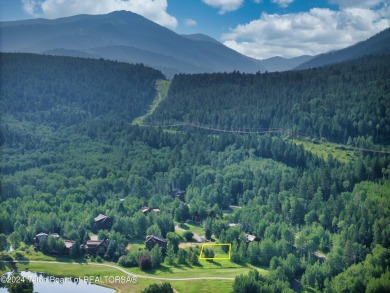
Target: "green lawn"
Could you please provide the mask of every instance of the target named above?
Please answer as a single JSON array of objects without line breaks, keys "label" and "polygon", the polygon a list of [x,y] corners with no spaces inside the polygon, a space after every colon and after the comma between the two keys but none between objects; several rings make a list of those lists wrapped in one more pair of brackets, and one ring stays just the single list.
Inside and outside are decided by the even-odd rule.
[{"label": "green lawn", "polygon": [[[41,252],[35,252],[30,246],[22,251],[16,251],[2,255],[10,255],[13,259],[26,260],[28,263],[17,263],[18,270],[25,270],[50,274],[55,276],[74,277],[82,278],[85,276],[91,277],[116,276],[126,276],[126,274],[117,269],[109,267],[101,266],[97,263],[88,261],[87,262],[83,259],[73,260],[63,257],[55,257],[43,255]],[[162,278],[189,278],[218,277],[233,278],[241,274],[247,274],[250,269],[257,269],[263,275],[268,275],[267,270],[249,265],[245,266],[228,261],[222,260],[212,261],[200,260],[200,264],[195,266],[189,265],[173,265],[163,264],[158,270],[142,271],[138,268],[123,268],[127,271],[134,274]],[[232,287],[233,280],[185,280],[181,281],[169,281],[178,292],[210,292],[210,290],[216,290],[219,292],[230,292]],[[139,292],[151,283],[160,283],[165,281],[148,279],[138,278],[136,283],[113,283],[99,284],[101,285],[113,288],[120,292]],[[3,273],[11,270],[7,264],[3,263],[0,266],[0,272]],[[37,263],[27,261],[52,261],[53,263]],[[119,267],[116,263],[106,262],[102,263]],[[131,245],[142,245],[135,241]],[[54,262],[64,262],[63,264]]]},{"label": "green lawn", "polygon": [[209,292],[221,292],[225,293],[232,292],[233,281],[227,280],[205,280],[200,282],[198,281],[172,281],[170,282],[173,288],[182,293],[188,293]]},{"label": "green lawn", "polygon": [[[41,264],[37,263],[30,263],[28,264],[18,264],[18,269],[46,273],[57,276],[77,277],[90,276],[124,276],[124,273],[111,268],[101,267],[86,264],[82,265]],[[167,281],[179,292],[186,292],[190,293],[201,292],[211,292],[211,290],[215,290],[218,292],[230,292],[232,288],[233,280],[187,280],[185,281]],[[160,280],[154,280],[138,278],[136,283],[123,283],[104,284],[105,286],[116,289],[119,292],[139,292],[150,284],[165,282]],[[232,275],[230,271],[227,275],[223,270],[213,274],[222,277],[227,277]],[[180,274],[180,276],[175,274],[169,276],[172,278],[186,277]],[[189,277],[197,277],[198,275],[194,270],[194,274],[189,274]],[[163,277],[159,273],[158,277]]]},{"label": "green lawn", "polygon": [[142,250],[146,247],[145,246],[144,240],[140,239],[135,239],[131,241],[130,242],[127,247],[128,250]]},{"label": "green lawn", "polygon": [[227,245],[207,245],[207,243],[203,245],[203,249],[201,255],[202,258],[206,258],[205,253],[205,249],[212,250],[214,253],[214,258],[229,258],[229,252],[227,251],[225,251],[221,248],[224,246],[225,248],[228,247],[229,250],[231,248],[227,246]]},{"label": "green lawn", "polygon": [[264,269],[252,266],[251,265],[245,266],[228,261],[222,260],[212,261],[200,260],[200,265],[193,266],[187,265],[173,265],[163,264],[160,269],[147,271],[146,272],[142,271],[138,268],[132,268],[126,269],[130,272],[136,274],[143,274],[151,276],[170,278],[180,278],[203,277],[222,277],[233,278],[238,275],[243,274],[247,274],[249,270],[253,269],[257,269],[260,274],[267,275],[268,271]]},{"label": "green lawn", "polygon": [[[190,222],[192,223],[184,223],[178,227],[181,227],[179,228],[186,230],[186,231],[190,231],[197,234],[201,236],[204,236],[205,234],[205,232],[204,228],[200,225]],[[178,232],[180,232],[179,230]],[[181,233],[183,233],[182,231]]]},{"label": "green lawn", "polygon": [[[256,267],[250,266],[246,267],[227,261],[201,261],[200,266],[177,266],[163,265],[161,269],[144,272],[137,268],[125,269],[134,274],[170,278],[216,277],[227,277],[233,278],[238,275],[243,274],[247,274],[249,270]],[[51,274],[56,276],[77,277],[91,276],[95,277],[100,276],[125,276],[124,273],[116,269],[102,266],[98,266],[94,263],[87,263],[81,264],[77,263],[71,264],[47,263],[31,263],[20,263],[17,265],[19,270],[26,270]],[[169,281],[175,289],[181,292],[210,292],[212,287],[219,292],[227,292],[231,291],[233,280],[185,280],[181,281]],[[151,283],[159,283],[165,281],[138,278],[136,283],[107,283],[102,285],[116,289],[119,292],[139,292]],[[266,275],[267,271],[263,269],[257,268],[261,274]],[[104,262],[106,264],[117,265],[114,263]]]}]

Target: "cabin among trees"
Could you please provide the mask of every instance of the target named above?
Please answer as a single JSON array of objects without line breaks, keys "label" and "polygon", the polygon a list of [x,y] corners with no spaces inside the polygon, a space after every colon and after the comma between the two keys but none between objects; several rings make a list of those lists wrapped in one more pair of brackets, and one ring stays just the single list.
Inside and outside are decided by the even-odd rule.
[{"label": "cabin among trees", "polygon": [[147,235],[145,239],[145,247],[149,250],[151,250],[155,245],[159,245],[162,249],[166,249],[167,244],[167,240],[161,237],[160,237],[153,235]]},{"label": "cabin among trees", "polygon": [[33,238],[34,247],[37,248],[39,248],[40,244],[44,241],[47,240],[48,236],[49,236],[53,237],[57,239],[61,238],[59,234],[57,233],[53,233],[49,234],[42,232],[38,234]]},{"label": "cabin among trees", "polygon": [[[77,241],[71,240],[62,239],[62,238],[58,233],[54,233],[48,234],[43,232],[36,235],[33,240],[34,247],[36,251],[40,251],[45,254],[66,255],[71,255],[72,257],[76,257],[80,255],[81,248]],[[74,247],[75,243],[79,247]],[[73,251],[71,254],[71,249]]]},{"label": "cabin among trees", "polygon": [[84,247],[86,252],[86,254],[93,255],[103,255],[106,253],[108,246],[109,242],[107,238],[106,240],[88,240]]},{"label": "cabin among trees", "polygon": [[88,240],[85,245],[80,245],[78,241],[72,240],[63,239],[56,233],[49,234],[45,233],[39,233],[33,238],[34,242],[34,247],[36,251],[40,251],[45,254],[64,255],[68,255],[71,257],[77,257],[81,256],[83,252],[90,255],[104,255],[107,250],[109,242],[108,239],[104,240]]},{"label": "cabin among trees", "polygon": [[39,245],[43,240],[47,239],[48,235],[47,233],[43,233],[43,232],[38,234],[33,238],[34,244],[35,247],[39,246]]},{"label": "cabin among trees", "polygon": [[113,219],[103,214],[99,214],[95,219],[94,217],[94,221],[95,229],[98,230],[105,229],[109,229],[112,227],[113,223]]},{"label": "cabin among trees", "polygon": [[69,253],[76,241],[70,240],[64,240],[65,246],[65,254],[69,254]]}]

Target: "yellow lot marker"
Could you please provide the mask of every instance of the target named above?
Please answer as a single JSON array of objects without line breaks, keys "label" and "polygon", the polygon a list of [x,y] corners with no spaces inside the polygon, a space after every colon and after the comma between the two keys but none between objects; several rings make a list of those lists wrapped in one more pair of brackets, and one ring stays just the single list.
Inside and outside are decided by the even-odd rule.
[{"label": "yellow lot marker", "polygon": [[[202,243],[201,252],[200,250],[199,260],[230,260],[231,256],[231,244],[213,243],[204,243],[203,245]],[[214,257],[210,258],[202,257],[202,253],[205,246],[228,246],[229,248],[228,253],[228,257],[221,257],[218,258]]]}]

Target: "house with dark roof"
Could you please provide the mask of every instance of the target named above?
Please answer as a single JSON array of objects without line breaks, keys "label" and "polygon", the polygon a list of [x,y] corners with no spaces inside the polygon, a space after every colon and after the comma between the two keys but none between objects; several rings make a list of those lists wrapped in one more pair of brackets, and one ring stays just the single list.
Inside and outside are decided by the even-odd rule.
[{"label": "house with dark roof", "polygon": [[49,234],[42,232],[38,234],[33,238],[34,244],[35,246],[39,246],[40,242],[47,239],[48,235],[49,236],[56,238],[56,239],[61,238],[59,234],[57,233],[51,233]]},{"label": "house with dark roof", "polygon": [[113,221],[111,218],[103,214],[99,214],[96,218],[94,218],[95,227],[97,230],[104,229],[109,229],[112,227]]},{"label": "house with dark roof", "polygon": [[38,234],[33,238],[34,242],[35,245],[39,245],[40,242],[44,240],[48,237],[48,234],[47,233],[43,233],[43,232]]},{"label": "house with dark roof", "polygon": [[109,242],[107,238],[106,240],[88,240],[84,247],[87,254],[92,255],[103,255],[106,253],[108,246]]},{"label": "house with dark roof", "polygon": [[167,244],[167,240],[161,237],[160,237],[153,235],[149,235],[145,237],[145,242],[144,242],[147,249],[150,250],[156,245],[159,245],[162,249],[166,249]]}]

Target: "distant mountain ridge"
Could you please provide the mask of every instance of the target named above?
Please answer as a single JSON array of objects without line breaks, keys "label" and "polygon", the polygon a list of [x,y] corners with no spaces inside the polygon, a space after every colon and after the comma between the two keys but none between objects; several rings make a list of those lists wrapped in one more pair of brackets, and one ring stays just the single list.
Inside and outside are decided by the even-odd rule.
[{"label": "distant mountain ridge", "polygon": [[199,34],[182,36],[139,15],[128,11],[118,11],[103,15],[80,15],[52,20],[40,19],[0,23],[1,45],[1,52],[27,52],[97,58],[104,58],[136,63],[142,63],[163,70],[166,74],[182,72],[191,73],[227,71],[257,72],[265,70],[257,62],[257,60],[243,55],[227,47],[215,40],[207,36]]},{"label": "distant mountain ridge", "polygon": [[282,71],[286,71],[291,70],[303,63],[308,61],[312,59],[314,56],[306,55],[302,55],[304,56],[301,56],[289,59],[277,56],[261,60],[258,61],[258,64],[264,68],[269,72]]},{"label": "distant mountain ridge", "polygon": [[218,41],[206,35],[200,34],[180,35],[137,14],[127,11],[116,11],[108,14],[98,15],[78,15],[55,19],[36,19],[16,21],[0,22],[0,52],[20,52],[88,58],[101,58],[132,63],[142,63],[162,71],[169,78],[178,73],[203,73],[240,71],[247,73],[284,71],[317,67],[353,59],[370,54],[390,54],[390,28],[365,41],[344,49],[315,56],[306,55],[288,59],[280,57],[273,57],[263,60],[259,60],[245,56],[227,47]]},{"label": "distant mountain ridge", "polygon": [[318,55],[296,67],[296,69],[305,69],[323,66],[327,65],[341,62],[358,58],[367,55],[390,54],[390,28],[387,28],[379,33],[364,41],[355,44],[346,48]]}]

